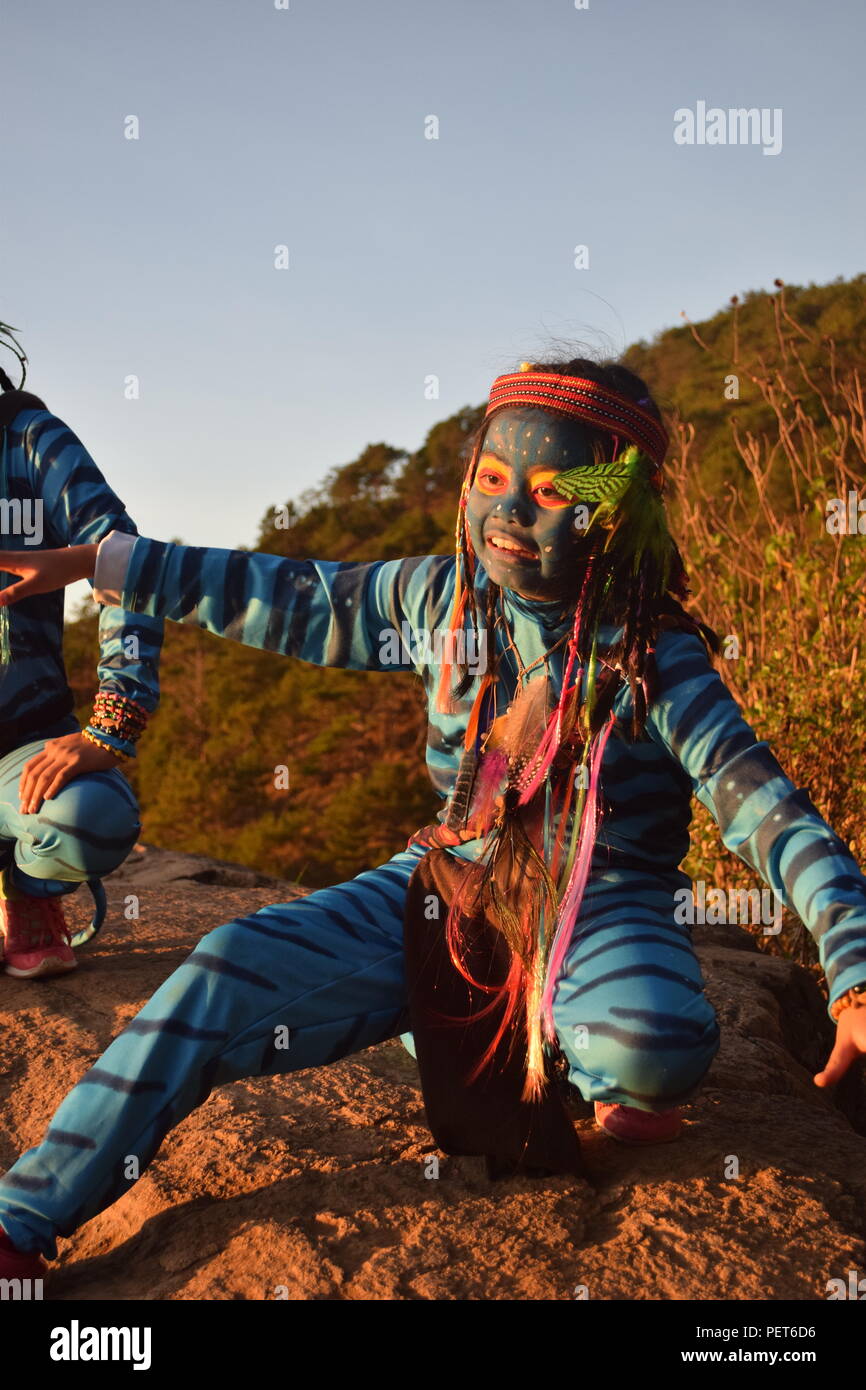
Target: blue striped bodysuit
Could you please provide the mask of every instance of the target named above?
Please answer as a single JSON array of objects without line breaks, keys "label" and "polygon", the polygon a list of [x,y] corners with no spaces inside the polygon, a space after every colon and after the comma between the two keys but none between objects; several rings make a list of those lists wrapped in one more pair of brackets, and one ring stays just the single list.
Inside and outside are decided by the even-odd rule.
[{"label": "blue striped bodysuit", "polygon": [[[556,1032],[573,1082],[587,1100],[616,1101],[650,1110],[693,1098],[718,1048],[719,1029],[676,897],[692,885],[679,866],[687,850],[692,794],[714,814],[723,840],[803,920],[817,942],[832,1000],[866,978],[866,880],[847,849],[745,721],[699,639],[682,631],[662,630],[657,643],[658,692],[641,738],[610,737],[601,771],[606,813],[575,935],[555,997]],[[217,1085],[251,1075],[284,1073],[326,1064],[407,1030],[402,934],[405,884],[426,848],[416,843],[351,880],[228,922],[208,933],[62,1102],[42,1143],[21,1157],[0,1182],[0,1223],[20,1249],[55,1253],[55,1242],[125,1192],[175,1125]],[[430,698],[427,765],[446,812],[480,672],[455,715],[442,716],[432,709],[439,665],[411,640],[395,645],[394,634],[442,630],[452,607],[455,557],[428,556],[369,563],[328,562],[174,545],[141,538],[122,542],[130,550],[118,596],[131,611],[199,626],[228,638],[320,665],[372,671],[416,670]],[[570,620],[555,603],[536,603],[505,590],[506,611],[524,667],[553,645]],[[514,694],[514,669],[502,655],[499,714]],[[631,696],[623,687],[613,707],[624,730],[629,720]],[[562,650],[549,661],[555,694],[562,677]],[[481,845],[470,841],[452,852],[473,856]]]},{"label": "blue striped bodysuit", "polygon": [[[84,879],[105,875],[119,866],[132,849],[140,830],[138,806],[130,785],[118,767],[76,776],[34,813],[22,814],[18,794],[22,767],[52,739],[80,731],[63,659],[64,594],[61,590],[27,598],[9,609],[11,663],[0,667],[0,867],[10,866],[13,885],[30,896],[52,896],[75,891]],[[5,483],[0,530],[0,571],[3,550],[33,551],[96,542],[112,530],[135,534],[135,525],[73,430],[49,411],[28,406],[19,410],[0,433],[0,476]],[[98,682],[101,693],[116,692],[152,712],[159,699],[158,668],[163,636],[163,621],[105,604],[99,612]]]}]

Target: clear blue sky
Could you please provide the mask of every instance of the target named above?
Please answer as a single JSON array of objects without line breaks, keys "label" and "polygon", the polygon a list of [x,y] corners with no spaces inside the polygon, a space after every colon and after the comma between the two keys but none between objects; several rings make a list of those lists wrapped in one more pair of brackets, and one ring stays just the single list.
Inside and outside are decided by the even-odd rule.
[{"label": "clear blue sky", "polygon": [[[251,543],[264,508],[296,496],[374,440],[414,449],[433,422],[485,397],[491,378],[560,336],[619,349],[678,321],[680,309],[697,319],[776,276],[804,284],[863,271],[865,214],[862,68],[866,22],[862,0],[592,1],[581,11],[569,0],[291,0],[287,11],[266,0],[3,0],[0,22],[3,119],[0,317],[20,327],[31,361],[29,384],[79,434],[145,534],[221,546]],[[759,146],[675,144],[674,111],[698,103],[783,109],[782,152],[768,157]],[[140,377],[140,400],[124,400],[124,377]],[[573,247],[589,246],[590,269],[573,268]],[[289,246],[290,269],[274,269],[274,246]],[[439,400],[423,396],[428,373],[440,377]],[[130,114],[141,122],[138,141],[123,138]],[[426,117],[439,120],[439,140],[424,139]]]}]

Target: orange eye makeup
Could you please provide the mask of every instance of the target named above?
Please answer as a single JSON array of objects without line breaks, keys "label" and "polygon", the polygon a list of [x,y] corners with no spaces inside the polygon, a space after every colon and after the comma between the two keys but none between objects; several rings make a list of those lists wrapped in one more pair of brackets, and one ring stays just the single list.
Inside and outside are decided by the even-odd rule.
[{"label": "orange eye makeup", "polygon": [[552,485],[551,480],[558,475],[558,470],[547,468],[531,469],[529,483],[533,495],[540,505],[554,509],[566,508],[573,505],[573,501],[561,495]]},{"label": "orange eye makeup", "polygon": [[482,492],[488,495],[493,495],[506,490],[510,476],[510,469],[498,460],[494,455],[482,454],[475,473],[474,484]]},{"label": "orange eye makeup", "polygon": [[[495,455],[483,453],[476,469],[474,484],[482,494],[492,496],[499,495],[507,491],[511,483],[512,470]],[[549,467],[540,466],[528,470],[526,485],[534,501],[540,506],[551,509],[562,509],[574,504],[556,491],[550,482],[560,470]]]}]

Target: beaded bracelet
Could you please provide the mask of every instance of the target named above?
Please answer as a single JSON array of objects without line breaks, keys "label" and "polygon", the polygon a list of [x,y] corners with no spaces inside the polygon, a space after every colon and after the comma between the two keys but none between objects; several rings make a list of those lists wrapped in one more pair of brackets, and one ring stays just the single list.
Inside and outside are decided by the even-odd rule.
[{"label": "beaded bracelet", "polygon": [[93,717],[83,732],[90,741],[120,756],[136,757],[135,744],[146,726],[149,712],[137,702],[114,691],[99,692],[95,696]]},{"label": "beaded bracelet", "polygon": [[94,701],[94,724],[98,726],[117,729],[123,737],[135,738],[144,730],[148,717],[148,711],[134,700],[121,696],[114,692],[98,692]]},{"label": "beaded bracelet", "polygon": [[82,730],[82,736],[95,745],[113,753],[118,757],[135,756],[134,750],[129,751],[116,745],[108,740],[111,736],[101,731],[97,733],[89,725]]},{"label": "beaded bracelet", "polygon": [[846,1007],[866,1006],[866,983],[853,987],[838,998],[830,1008],[830,1015],[836,1022]]},{"label": "beaded bracelet", "polygon": [[148,713],[145,707],[130,697],[113,690],[98,690],[95,696],[95,701],[107,705],[118,705],[126,708],[131,712],[137,713],[141,717],[146,718]]}]

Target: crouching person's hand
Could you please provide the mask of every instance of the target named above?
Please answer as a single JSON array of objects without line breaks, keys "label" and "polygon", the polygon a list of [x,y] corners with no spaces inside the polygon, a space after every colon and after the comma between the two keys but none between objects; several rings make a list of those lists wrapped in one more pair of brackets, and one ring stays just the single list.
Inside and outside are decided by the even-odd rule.
[{"label": "crouching person's hand", "polygon": [[71,734],[47,741],[44,748],[25,763],[19,783],[19,803],[22,814],[36,813],[44,800],[50,800],[73,778],[85,773],[105,770],[120,765],[121,757],[91,742],[80,733]]}]

